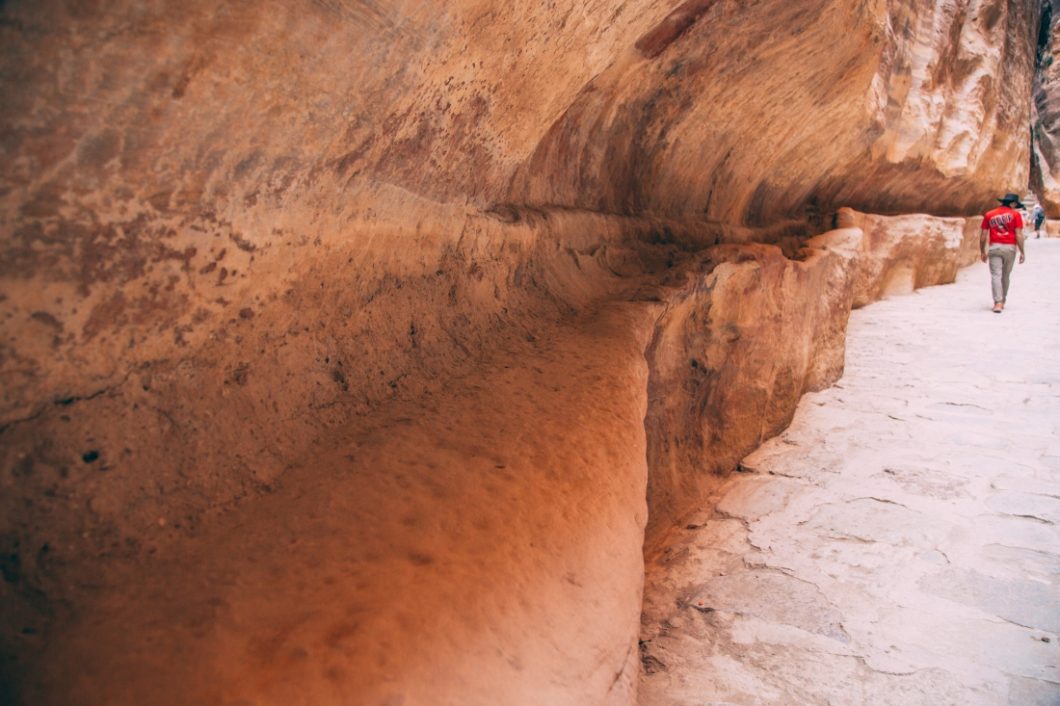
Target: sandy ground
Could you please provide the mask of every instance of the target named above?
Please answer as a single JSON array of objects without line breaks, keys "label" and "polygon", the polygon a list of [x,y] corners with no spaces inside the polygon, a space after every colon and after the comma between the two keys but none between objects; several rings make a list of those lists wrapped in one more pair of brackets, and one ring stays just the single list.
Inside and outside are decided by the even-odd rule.
[{"label": "sandy ground", "polygon": [[967,267],[954,285],[931,288],[876,304],[852,314],[845,376],[834,388],[804,397],[791,428],[744,460],[743,470],[719,490],[716,510],[688,517],[649,558],[642,639],[641,706],[728,704],[1060,704],[1060,298],[1060,241],[1028,241],[1028,262],[1015,270],[1007,311],[992,315],[987,265]]}]

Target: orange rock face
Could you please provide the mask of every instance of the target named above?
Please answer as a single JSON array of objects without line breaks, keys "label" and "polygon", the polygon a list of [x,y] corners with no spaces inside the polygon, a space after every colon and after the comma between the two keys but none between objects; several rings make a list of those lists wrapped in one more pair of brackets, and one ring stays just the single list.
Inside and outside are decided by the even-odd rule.
[{"label": "orange rock face", "polygon": [[[356,0],[232,6],[201,2],[77,3],[10,1],[0,11],[0,322],[0,598],[0,676],[33,703],[67,703],[71,694],[98,694],[98,703],[254,702],[291,704],[300,683],[319,705],[360,695],[387,704],[442,694],[456,704],[541,703],[544,682],[552,704],[629,703],[635,679],[642,528],[661,533],[744,453],[784,426],[800,394],[840,375],[848,309],[912,287],[949,280],[968,252],[962,220],[839,214],[849,227],[828,236],[837,210],[969,214],[1027,182],[1030,83],[1039,10],[1033,1],[757,2],[373,3]],[[274,559],[307,536],[294,572]],[[68,664],[85,664],[83,683],[58,676]],[[198,693],[180,692],[204,663]],[[208,645],[203,661],[187,658],[190,644]]]},{"label": "orange rock face", "polygon": [[789,257],[773,245],[718,246],[703,253],[699,267],[659,320],[648,358],[651,369],[647,426],[649,450],[649,540],[680,521],[715,486],[717,476],[728,472],[751,450],[786,427],[802,394],[827,387],[843,374],[846,324],[849,311],[885,296],[912,292],[915,288],[954,281],[959,267],[976,261],[979,219],[945,219],[922,216],[883,217],[842,210],[838,219],[848,226],[808,240],[805,248]]},{"label": "orange rock face", "polygon": [[138,363],[189,354],[230,321],[297,287],[303,266],[334,246],[354,257],[357,289],[370,293],[390,270],[428,275],[464,229],[469,213],[502,212],[506,203],[761,224],[845,205],[868,211],[977,212],[984,201],[1027,182],[1028,156],[1025,133],[1037,11],[1030,2],[867,3],[770,1],[750,7],[724,2],[687,3],[676,10],[656,3],[525,5],[515,13],[478,2],[435,9],[415,4],[295,3],[269,14],[247,8],[219,13],[210,2],[67,8],[61,2],[5,5],[3,139],[4,308],[22,335],[5,343],[3,419],[32,414],[44,399],[94,394]]}]

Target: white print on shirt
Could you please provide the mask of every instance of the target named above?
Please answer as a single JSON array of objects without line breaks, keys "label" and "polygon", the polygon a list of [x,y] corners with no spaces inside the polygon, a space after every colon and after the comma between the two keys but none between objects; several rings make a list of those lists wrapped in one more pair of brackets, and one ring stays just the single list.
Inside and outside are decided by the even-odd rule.
[{"label": "white print on shirt", "polygon": [[989,223],[991,228],[997,230],[1008,230],[1007,226],[1013,219],[1013,214],[1009,213],[1005,213],[996,215],[990,219]]}]

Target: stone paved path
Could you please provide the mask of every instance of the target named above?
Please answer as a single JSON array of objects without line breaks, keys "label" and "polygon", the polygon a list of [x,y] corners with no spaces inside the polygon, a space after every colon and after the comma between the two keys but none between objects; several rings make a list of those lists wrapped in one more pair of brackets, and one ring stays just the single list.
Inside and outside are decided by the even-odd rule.
[{"label": "stone paved path", "polygon": [[1060,705],[1060,240],[1028,242],[1028,263],[1015,271],[1008,311],[992,315],[986,264],[964,269],[956,283],[881,302],[852,314],[845,376],[834,388],[805,397],[790,429],[755,452],[717,494],[717,510],[690,517],[662,553],[649,557],[642,648],[641,705],[773,704]]}]

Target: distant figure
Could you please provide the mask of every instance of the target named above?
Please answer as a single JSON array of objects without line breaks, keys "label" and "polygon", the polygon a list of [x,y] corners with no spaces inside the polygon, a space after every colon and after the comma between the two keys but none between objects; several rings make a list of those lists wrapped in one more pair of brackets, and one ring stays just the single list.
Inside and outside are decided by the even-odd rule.
[{"label": "distant figure", "polygon": [[1032,216],[1036,235],[1035,238],[1040,238],[1040,230],[1046,219],[1046,215],[1044,210],[1040,203],[1037,203],[1032,210]]},{"label": "distant figure", "polygon": [[1025,263],[1023,220],[1017,209],[1024,208],[1017,195],[1012,192],[999,199],[1001,206],[989,211],[984,215],[981,225],[980,244],[981,258],[983,262],[989,261],[994,306],[992,312],[1001,313],[1005,306],[1011,273],[1018,248],[1020,264]]}]

